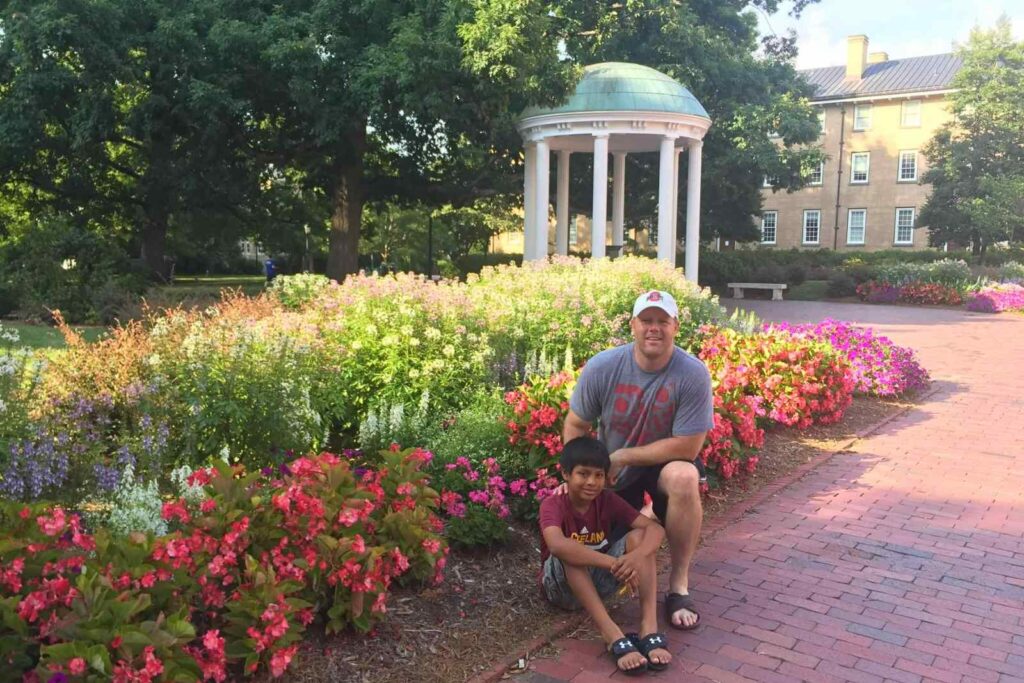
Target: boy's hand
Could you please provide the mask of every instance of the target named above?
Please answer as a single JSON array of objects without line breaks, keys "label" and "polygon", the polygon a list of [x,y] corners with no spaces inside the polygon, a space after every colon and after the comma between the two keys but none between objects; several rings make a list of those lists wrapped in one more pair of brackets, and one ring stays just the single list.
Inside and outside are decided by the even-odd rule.
[{"label": "boy's hand", "polygon": [[642,558],[635,553],[624,553],[621,557],[617,558],[611,569],[611,571],[617,580],[623,583],[630,583],[637,584],[641,567]]}]

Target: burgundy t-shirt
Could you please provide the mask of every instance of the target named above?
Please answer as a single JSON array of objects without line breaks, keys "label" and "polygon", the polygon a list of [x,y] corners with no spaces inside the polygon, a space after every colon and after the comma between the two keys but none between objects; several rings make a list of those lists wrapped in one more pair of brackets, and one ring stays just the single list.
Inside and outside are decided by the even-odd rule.
[{"label": "burgundy t-shirt", "polygon": [[551,495],[541,503],[539,515],[539,524],[541,531],[541,563],[545,562],[550,552],[543,538],[543,530],[551,526],[559,527],[566,537],[576,541],[595,551],[606,552],[610,546],[609,537],[614,529],[622,527],[629,528],[640,513],[611,490],[605,489],[595,499],[584,514],[579,513],[572,506],[569,495]]}]

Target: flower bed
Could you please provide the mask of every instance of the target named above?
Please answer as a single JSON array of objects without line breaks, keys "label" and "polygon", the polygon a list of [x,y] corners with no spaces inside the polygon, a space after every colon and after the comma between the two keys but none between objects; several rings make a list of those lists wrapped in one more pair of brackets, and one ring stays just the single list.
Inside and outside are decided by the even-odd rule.
[{"label": "flower bed", "polygon": [[421,469],[426,457],[420,450],[383,454],[380,469],[362,471],[329,454],[295,460],[280,472],[252,473],[223,464],[193,474],[193,497],[165,503],[162,516],[178,528],[161,538],[137,534],[114,541],[106,531],[86,534],[78,516],[57,507],[0,505],[0,655],[7,673],[34,682],[99,677],[122,681],[181,680],[222,680],[266,668],[275,677],[285,673],[306,627],[318,619],[331,631],[351,626],[365,631],[385,613],[390,584],[401,577],[441,580],[447,548],[438,534],[441,522],[432,514],[436,499]]},{"label": "flower bed", "polygon": [[1024,285],[1010,283],[989,286],[968,295],[965,308],[972,311],[983,312],[1019,311],[1024,310]]},{"label": "flower bed", "polygon": [[929,381],[928,373],[917,360],[912,349],[896,345],[886,337],[877,335],[869,328],[857,327],[845,322],[828,319],[816,324],[793,325],[785,323],[772,323],[764,329],[786,332],[797,336],[826,342],[845,356],[851,364],[856,392],[883,397],[896,397],[925,388]]},{"label": "flower bed", "polygon": [[886,281],[877,281],[871,280],[858,285],[856,289],[857,295],[863,300],[869,303],[906,303],[926,305],[950,305],[957,306],[963,303],[962,293],[956,288],[937,283],[930,283],[915,281],[897,285]]}]

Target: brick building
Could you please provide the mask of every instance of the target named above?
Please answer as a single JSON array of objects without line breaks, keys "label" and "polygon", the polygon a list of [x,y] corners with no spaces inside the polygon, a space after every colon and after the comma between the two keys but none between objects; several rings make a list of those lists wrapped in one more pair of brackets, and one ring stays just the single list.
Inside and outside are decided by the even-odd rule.
[{"label": "brick building", "polygon": [[763,211],[761,219],[763,247],[834,248],[845,250],[873,250],[893,248],[926,248],[926,234],[918,228],[917,217],[931,189],[920,181],[926,167],[922,151],[937,129],[949,120],[946,98],[962,61],[957,55],[947,54],[892,60],[883,52],[869,53],[867,36],[849,36],[845,66],[817,68],[800,72],[816,89],[811,104],[818,109],[822,132],[819,142],[828,159],[810,176],[808,185],[797,192],[773,191],[770,178],[765,180]]}]

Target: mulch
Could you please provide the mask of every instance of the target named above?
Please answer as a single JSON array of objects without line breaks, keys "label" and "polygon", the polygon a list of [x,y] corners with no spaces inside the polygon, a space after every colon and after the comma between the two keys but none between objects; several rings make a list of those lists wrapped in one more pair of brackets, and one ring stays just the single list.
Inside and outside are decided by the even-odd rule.
[{"label": "mulch", "polygon": [[[534,524],[512,523],[508,541],[499,547],[451,552],[445,582],[439,587],[403,587],[394,591],[388,603],[388,618],[369,634],[345,633],[328,636],[314,630],[309,632],[288,674],[289,681],[344,681],[372,683],[452,682],[468,680],[518,652],[523,653],[522,643],[547,634],[568,615],[548,605],[540,595],[537,585],[540,551]],[[805,431],[781,430],[769,432],[755,474],[732,479],[727,487],[704,496],[705,527],[714,528],[713,522],[755,491],[825,453],[837,452],[849,447],[861,431],[906,407],[908,402],[857,399],[840,424],[813,427]]]}]

